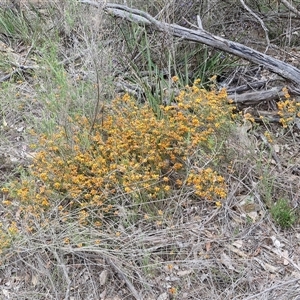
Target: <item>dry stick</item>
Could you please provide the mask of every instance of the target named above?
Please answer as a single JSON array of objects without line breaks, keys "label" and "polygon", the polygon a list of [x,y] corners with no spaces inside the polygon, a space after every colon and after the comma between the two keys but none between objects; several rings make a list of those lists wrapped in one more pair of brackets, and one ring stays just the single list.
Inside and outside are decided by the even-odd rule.
[{"label": "dry stick", "polygon": [[33,66],[28,66],[18,65],[18,67],[10,73],[6,75],[1,78],[0,79],[0,83],[4,82],[10,79],[13,75],[17,73],[21,73],[27,70],[34,69],[38,68]]},{"label": "dry stick", "polygon": [[[286,35],[292,35],[293,33],[298,34],[295,32],[298,32],[300,28],[300,27],[293,27],[295,28],[291,28],[287,31],[279,35],[275,38],[271,40],[271,42],[275,42],[279,40],[283,37],[286,37]],[[284,51],[284,53],[292,54],[287,51],[279,48],[279,46],[272,45],[272,48],[279,49],[280,51]],[[295,53],[293,53],[294,58],[295,56],[297,57],[299,56]]]},{"label": "dry stick", "polygon": [[287,8],[298,16],[300,16],[300,11],[299,11],[292,5],[286,0],[281,0],[282,4],[287,7]]},{"label": "dry stick", "polygon": [[63,65],[64,66],[68,64],[73,61],[75,61],[80,58],[84,57],[87,54],[83,53],[80,53],[72,57],[68,57],[63,60],[64,61],[59,62],[59,65]]},{"label": "dry stick", "polygon": [[[299,17],[300,15],[300,11],[295,8],[292,4],[285,0],[281,0],[281,1],[283,4],[285,6],[292,12],[297,16]],[[290,44],[291,35],[292,29],[291,31],[291,26],[289,26],[289,32],[285,33],[288,38]],[[291,22],[291,18],[289,18],[290,23]]]},{"label": "dry stick", "polygon": [[268,30],[263,21],[260,17],[256,14],[245,4],[244,0],[240,0],[240,1],[243,6],[254,18],[258,20],[265,33],[266,43],[267,41],[267,47],[265,51],[267,51],[270,45],[270,42],[268,34]]},{"label": "dry stick", "polygon": [[293,260],[288,257],[283,256],[283,254],[277,251],[279,250],[275,249],[274,249],[266,245],[262,245],[262,247],[272,252],[277,255],[281,258],[283,258],[287,261],[296,269],[297,269],[298,272],[300,272],[300,268]]},{"label": "dry stick", "polygon": [[95,59],[94,61],[95,69],[96,73],[97,87],[97,96],[96,105],[92,122],[89,133],[91,134],[93,131],[94,127],[96,123],[97,117],[99,113],[102,113],[101,119],[101,123],[102,129],[103,131],[104,119],[103,113],[104,111],[104,102],[100,108],[101,95],[100,92],[100,79],[98,70],[97,65]]},{"label": "dry stick", "polygon": [[0,83],[4,82],[8,80],[15,74],[21,71],[18,69],[16,69],[10,73],[6,75],[1,78],[0,79]]},{"label": "dry stick", "polygon": [[260,80],[262,81],[257,81],[238,86],[239,87],[228,88],[227,90],[227,94],[231,94],[233,95],[237,93],[238,94],[239,94],[246,91],[253,90],[257,88],[261,88],[266,86],[269,81],[270,80]]},{"label": "dry stick", "polygon": [[266,137],[261,133],[259,135],[262,140],[267,147],[268,147],[271,152],[271,154],[277,164],[277,167],[280,172],[284,171],[283,170],[282,165],[279,158],[276,153],[272,146],[271,145],[268,141]]},{"label": "dry stick", "polygon": [[133,296],[138,300],[142,300],[142,298],[136,290],[133,285],[130,281],[120,269],[112,260],[113,259],[107,258],[108,263],[112,266],[112,267],[119,275],[125,282],[128,287],[130,290]]},{"label": "dry stick", "polygon": [[[29,264],[20,254],[21,253],[17,253],[19,260],[20,261],[24,263],[24,264],[30,268],[30,270],[35,270],[37,274],[40,274],[42,278],[44,275],[45,277],[45,270],[48,268],[44,267],[44,270],[39,269],[41,268],[36,268],[33,264]],[[54,292],[57,299],[59,299],[58,296],[56,287],[54,282],[53,281],[51,276],[48,276],[49,279],[52,287],[53,292]],[[40,257],[38,254],[37,258],[35,253],[35,260],[37,260],[41,267],[42,265],[43,267],[43,262],[42,262]],[[27,248],[26,250],[28,250]]]},{"label": "dry stick", "polygon": [[[122,5],[108,3],[103,5],[103,9],[112,16],[123,18],[129,21],[148,26],[151,25],[155,26],[158,31],[168,32],[174,36],[190,41],[205,44],[242,58],[259,65],[263,65],[268,70],[279,75],[287,80],[291,83],[289,89],[291,93],[300,95],[300,70],[291,65],[239,43],[228,40],[218,36],[213,35],[207,31],[198,29],[196,30],[190,29],[174,24],[170,24],[163,22],[157,20],[147,13],[139,10],[130,8]],[[84,0],[78,0],[84,4],[88,4],[98,8],[100,4],[94,1]]]},{"label": "dry stick", "polygon": [[60,258],[55,249],[54,250],[52,253],[53,253],[59,265],[62,269],[65,276],[65,278],[67,282],[67,288],[65,294],[65,300],[71,299],[70,298],[70,291],[71,281],[69,277],[68,272],[66,269],[65,265],[62,262]]},{"label": "dry stick", "polygon": [[260,292],[259,293],[249,297],[245,298],[245,300],[256,299],[257,299],[258,296],[262,295],[267,292],[272,291],[272,290],[281,288],[288,284],[289,284],[299,281],[298,277],[297,279],[293,279],[277,285],[273,286],[271,286],[271,287],[264,290]]},{"label": "dry stick", "polygon": [[265,91],[259,91],[242,94],[234,94],[228,93],[228,98],[232,99],[236,104],[255,104],[264,101],[268,101],[276,99],[279,99],[280,97],[284,97],[284,94],[282,90],[283,87],[274,87],[270,89]]}]

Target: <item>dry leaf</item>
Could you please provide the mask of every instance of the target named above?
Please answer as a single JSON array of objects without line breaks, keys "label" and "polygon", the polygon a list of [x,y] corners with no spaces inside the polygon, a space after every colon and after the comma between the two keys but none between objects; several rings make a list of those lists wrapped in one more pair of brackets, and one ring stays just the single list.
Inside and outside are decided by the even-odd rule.
[{"label": "dry leaf", "polygon": [[271,265],[267,263],[265,263],[259,259],[258,258],[254,258],[263,268],[271,273],[276,273],[278,268]]},{"label": "dry leaf", "polygon": [[179,277],[182,277],[190,274],[194,271],[191,269],[188,270],[178,271],[177,274]]},{"label": "dry leaf", "polygon": [[107,270],[103,270],[100,275],[99,278],[100,276],[100,285],[102,286],[106,283],[108,274],[108,271]]},{"label": "dry leaf", "polygon": [[259,247],[254,251],[255,252],[251,255],[255,257],[256,256],[261,252],[261,248]]},{"label": "dry leaf", "polygon": [[282,254],[281,252],[283,259],[284,257],[283,262],[283,263],[285,266],[289,264],[288,258],[289,260],[289,255],[287,250],[283,250],[285,251],[282,251]]},{"label": "dry leaf", "polygon": [[10,297],[10,292],[8,290],[4,289],[2,289],[2,291],[3,295],[9,299]]},{"label": "dry leaf", "polygon": [[247,258],[248,258],[248,255],[242,251],[238,249],[231,245],[227,245],[227,247],[228,249],[242,257]]},{"label": "dry leaf", "polygon": [[209,275],[205,273],[201,275],[200,280],[202,282],[208,278],[209,276]]},{"label": "dry leaf", "polygon": [[165,281],[169,281],[173,282],[174,281],[178,281],[179,279],[179,277],[171,275],[172,276],[167,276],[165,279]]},{"label": "dry leaf", "polygon": [[252,220],[254,223],[256,221],[258,217],[258,213],[256,211],[252,211],[247,214]]},{"label": "dry leaf", "polygon": [[38,284],[39,278],[37,275],[32,275],[31,282],[33,286],[36,286]]},{"label": "dry leaf", "polygon": [[278,241],[275,236],[272,236],[270,237],[273,243],[273,246],[278,249],[281,247],[282,247],[280,241],[279,243],[279,239]]},{"label": "dry leaf", "polygon": [[221,255],[221,260],[222,264],[223,264],[230,270],[234,270],[236,269],[232,266],[231,259],[227,254],[223,253]]},{"label": "dry leaf", "polygon": [[300,273],[295,271],[294,270],[291,274],[292,277],[294,278],[298,278],[300,281]]},{"label": "dry leaf", "polygon": [[158,300],[168,300],[168,298],[169,298],[167,293],[164,293],[160,295],[157,299]]},{"label": "dry leaf", "polygon": [[211,242],[207,242],[206,245],[206,251],[209,252],[211,247]]},{"label": "dry leaf", "polygon": [[231,244],[237,248],[241,248],[243,245],[243,241],[242,240],[238,240],[234,242]]},{"label": "dry leaf", "polygon": [[244,223],[244,220],[243,219],[239,217],[234,215],[235,216],[232,216],[233,221],[237,223],[241,223],[240,224]]},{"label": "dry leaf", "polygon": [[7,127],[8,124],[7,123],[4,117],[3,118],[2,122],[3,126],[3,127]]},{"label": "dry leaf", "polygon": [[280,151],[280,146],[278,144],[274,144],[276,145],[273,145],[274,151],[277,153],[281,152]]},{"label": "dry leaf", "polygon": [[104,291],[100,294],[100,298],[101,300],[105,300],[107,291],[106,290],[105,288]]}]

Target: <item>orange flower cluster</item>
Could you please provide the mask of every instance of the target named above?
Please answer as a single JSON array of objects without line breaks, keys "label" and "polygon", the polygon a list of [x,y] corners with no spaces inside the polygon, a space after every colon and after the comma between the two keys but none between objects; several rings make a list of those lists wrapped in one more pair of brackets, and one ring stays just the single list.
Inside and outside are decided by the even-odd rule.
[{"label": "orange flower cluster", "polygon": [[187,181],[189,185],[193,185],[195,188],[195,194],[201,197],[206,199],[211,200],[216,197],[219,198],[226,198],[226,186],[224,178],[218,174],[210,168],[206,168],[198,172],[191,172],[188,177]]},{"label": "orange flower cluster", "polygon": [[284,95],[286,100],[283,101],[279,101],[277,104],[278,108],[278,112],[277,112],[280,117],[280,122],[284,128],[286,128],[294,122],[296,117],[300,118],[300,103],[295,100],[291,100],[291,98],[288,92],[287,88],[283,88]]},{"label": "orange flower cluster", "polygon": [[67,220],[71,212],[78,211],[77,217],[80,224],[91,223],[98,227],[101,223],[103,216],[114,212],[114,205],[118,196],[126,194],[127,198],[139,203],[158,199],[164,199],[179,189],[191,189],[197,197],[209,199],[218,199],[226,197],[226,185],[223,177],[219,175],[209,166],[209,162],[199,163],[204,158],[217,157],[217,149],[231,125],[232,108],[228,103],[226,91],[208,91],[200,88],[198,80],[193,86],[185,88],[171,105],[159,107],[160,114],[156,113],[149,104],[139,104],[127,94],[106,105],[92,127],[87,117],[79,116],[70,121],[67,127],[58,127],[54,133],[40,137],[38,152],[29,170],[29,175],[10,187],[12,196],[18,200],[20,209],[24,215],[32,214],[36,219],[51,207],[56,207],[63,220]]}]

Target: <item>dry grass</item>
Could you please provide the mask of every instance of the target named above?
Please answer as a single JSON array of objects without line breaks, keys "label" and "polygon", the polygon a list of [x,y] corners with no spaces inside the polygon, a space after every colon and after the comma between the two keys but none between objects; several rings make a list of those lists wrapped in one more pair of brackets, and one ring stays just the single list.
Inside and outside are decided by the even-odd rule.
[{"label": "dry grass", "polygon": [[[122,78],[130,87],[153,80],[140,77],[153,62],[158,66],[154,44],[161,45],[170,39],[148,39],[155,56],[137,49],[138,58],[134,63],[142,68],[138,72],[132,64],[125,64],[120,54],[127,47],[126,39],[138,39],[138,29],[129,30],[122,21],[113,21],[99,11],[70,2],[61,1],[37,13],[28,5],[15,24],[14,31],[2,33],[0,78],[12,73],[11,79],[1,83],[0,173],[1,187],[1,238],[0,293],[2,299],[255,299],[298,299],[300,292],[300,258],[298,214],[299,184],[299,136],[295,119],[298,113],[297,103],[287,95],[278,105],[282,126],[268,123],[252,124],[252,115],[242,114],[231,122],[232,110],[227,107],[225,91],[220,93],[213,89],[214,81],[204,83],[213,90],[207,92],[198,85],[184,89],[184,84],[174,83],[177,68],[169,68],[173,73],[158,81],[166,83],[168,97],[162,97],[165,86],[158,92],[159,99],[146,93],[139,104],[114,87],[120,74],[131,74]],[[295,215],[290,228],[284,229],[273,219],[270,212],[275,202],[285,199]],[[102,206],[112,205],[112,211],[102,211],[89,200],[94,186],[99,193],[105,191],[105,185],[94,182],[106,176],[110,178]],[[149,10],[166,7],[160,17],[170,20],[178,18],[179,7],[158,1]],[[212,18],[221,16],[213,13],[216,2],[202,3],[201,9],[206,11],[205,26],[214,23]],[[75,162],[86,168],[84,173],[77,168],[72,180],[68,177]],[[172,51],[179,52],[171,58],[180,58],[180,45],[174,40]],[[209,78],[217,64],[212,62],[205,76]],[[22,64],[33,68],[11,73]],[[102,163],[111,168],[109,157],[118,165],[106,171]],[[124,39],[119,36],[120,28],[130,33]],[[134,169],[131,160],[134,154],[139,166]],[[7,23],[14,21],[1,10]],[[195,10],[189,7],[185,19]],[[118,170],[118,177],[111,176],[113,170]],[[100,149],[101,143],[107,146],[105,151]],[[172,65],[172,59],[162,67]],[[149,183],[151,174],[157,176]],[[30,144],[36,144],[35,150],[31,149]],[[124,53],[125,62],[130,53]],[[108,123],[114,117],[117,123]],[[98,148],[91,142],[97,142]]]}]

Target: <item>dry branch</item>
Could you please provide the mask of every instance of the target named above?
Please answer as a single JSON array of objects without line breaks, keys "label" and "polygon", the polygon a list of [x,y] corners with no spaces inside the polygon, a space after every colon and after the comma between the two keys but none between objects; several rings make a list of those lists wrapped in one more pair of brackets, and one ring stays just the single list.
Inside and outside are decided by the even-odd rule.
[{"label": "dry branch", "polygon": [[267,47],[271,46],[270,45],[270,42],[268,34],[268,30],[264,23],[262,19],[249,8],[244,1],[245,0],[240,0],[241,3],[246,10],[256,19],[257,19],[263,29],[265,33],[266,43],[267,41]]},{"label": "dry branch", "polygon": [[4,82],[8,80],[16,74],[20,74],[26,72],[28,70],[33,70],[37,68],[38,67],[32,66],[18,65],[17,68],[10,73],[6,75],[1,78],[0,79],[0,83]]},{"label": "dry branch", "polygon": [[275,99],[279,99],[280,97],[284,97],[284,94],[281,87],[275,87],[268,90],[260,91],[253,92],[244,94],[228,94],[229,98],[231,98],[235,103],[244,104],[256,104],[262,101],[267,101]]},{"label": "dry branch", "polygon": [[213,35],[206,31],[201,29],[195,30],[191,29],[175,24],[170,24],[163,22],[157,20],[147,13],[145,12],[122,5],[109,3],[103,4],[87,0],[80,0],[80,3],[92,5],[93,6],[102,9],[109,14],[116,17],[120,17],[129,21],[138,23],[139,24],[147,26],[154,26],[159,31],[167,32],[176,37],[186,40],[204,44],[221,50],[239,57],[256,64],[261,65],[266,69],[282,77],[288,81],[290,92],[294,94],[300,94],[300,70],[291,65],[239,43],[228,40],[218,36]]},{"label": "dry branch", "polygon": [[133,285],[121,269],[112,259],[108,258],[108,262],[111,266],[117,273],[119,275],[120,279],[124,280],[127,286],[131,292],[133,296],[136,300],[140,300],[142,299],[141,297]]},{"label": "dry branch", "polygon": [[285,6],[292,12],[298,16],[300,16],[300,11],[295,8],[291,3],[286,0],[281,0],[281,1],[283,4]]}]

